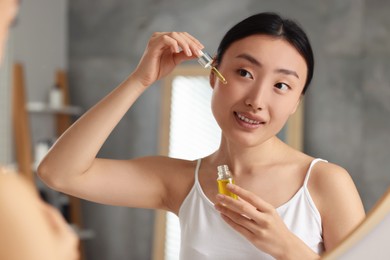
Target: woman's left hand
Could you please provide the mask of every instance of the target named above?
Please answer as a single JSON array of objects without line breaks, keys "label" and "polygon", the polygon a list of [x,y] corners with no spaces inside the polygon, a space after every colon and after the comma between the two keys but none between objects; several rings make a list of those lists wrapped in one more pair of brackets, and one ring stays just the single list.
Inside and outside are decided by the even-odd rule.
[{"label": "woman's left hand", "polygon": [[228,184],[227,189],[240,197],[238,199],[234,199],[228,196],[217,194],[217,202],[215,208],[220,212],[223,219],[234,229],[245,237],[254,245],[261,250],[277,258],[284,258],[290,247],[291,249],[291,242],[298,239],[293,233],[289,231],[287,227],[273,206],[266,202],[256,195],[236,185]]}]

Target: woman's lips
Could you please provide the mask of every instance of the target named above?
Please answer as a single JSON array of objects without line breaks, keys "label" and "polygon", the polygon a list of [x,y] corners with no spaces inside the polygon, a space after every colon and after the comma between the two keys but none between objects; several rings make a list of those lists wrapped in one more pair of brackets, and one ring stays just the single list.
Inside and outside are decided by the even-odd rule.
[{"label": "woman's lips", "polygon": [[237,112],[234,112],[235,116],[237,120],[242,126],[252,128],[256,128],[265,123],[262,119],[258,118],[255,118],[251,116]]}]

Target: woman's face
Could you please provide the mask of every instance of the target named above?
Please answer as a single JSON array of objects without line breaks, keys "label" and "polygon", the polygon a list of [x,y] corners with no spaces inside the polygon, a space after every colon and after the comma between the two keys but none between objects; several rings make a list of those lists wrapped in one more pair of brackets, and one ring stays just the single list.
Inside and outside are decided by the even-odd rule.
[{"label": "woman's face", "polygon": [[307,76],[307,66],[304,59],[295,48],[285,40],[264,35],[252,35],[233,43],[226,51],[218,68],[228,81],[226,85],[219,82],[215,76],[211,75],[211,84],[214,88],[212,102],[212,111],[223,132],[224,137],[233,142],[239,142],[248,146],[252,146],[260,144],[278,133],[286,122],[289,116],[294,113],[299,103],[300,98]]}]

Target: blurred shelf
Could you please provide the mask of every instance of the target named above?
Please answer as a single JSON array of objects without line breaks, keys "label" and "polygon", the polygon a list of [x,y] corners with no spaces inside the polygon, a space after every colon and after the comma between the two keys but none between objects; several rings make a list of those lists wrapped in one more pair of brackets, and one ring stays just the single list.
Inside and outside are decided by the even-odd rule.
[{"label": "blurred shelf", "polygon": [[96,237],[96,232],[94,230],[88,229],[80,229],[77,225],[71,224],[70,226],[74,231],[76,233],[80,240],[87,240],[92,239]]},{"label": "blurred shelf", "polygon": [[74,115],[81,115],[83,111],[80,107],[74,106],[53,107],[52,107],[45,103],[41,102],[28,102],[26,106],[27,111],[33,113],[42,113],[53,114]]}]

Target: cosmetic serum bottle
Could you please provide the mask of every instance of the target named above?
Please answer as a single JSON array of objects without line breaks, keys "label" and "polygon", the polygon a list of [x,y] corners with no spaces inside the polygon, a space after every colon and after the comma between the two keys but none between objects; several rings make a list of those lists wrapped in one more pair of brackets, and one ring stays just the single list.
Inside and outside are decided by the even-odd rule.
[{"label": "cosmetic serum bottle", "polygon": [[229,183],[234,184],[234,182],[233,177],[227,165],[221,165],[217,167],[218,173],[217,184],[218,182],[218,192],[221,194],[223,194],[231,197],[235,199],[237,199],[237,195],[227,190],[226,185]]},{"label": "cosmetic serum bottle", "polygon": [[215,74],[218,78],[223,84],[227,84],[227,82],[224,76],[220,73],[216,67],[212,65],[213,61],[213,60],[209,54],[202,51],[199,52],[200,55],[198,61],[201,66],[207,69],[210,68]]}]

